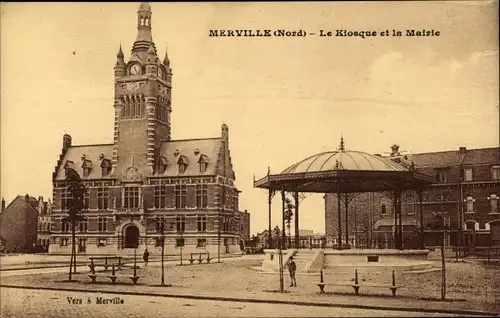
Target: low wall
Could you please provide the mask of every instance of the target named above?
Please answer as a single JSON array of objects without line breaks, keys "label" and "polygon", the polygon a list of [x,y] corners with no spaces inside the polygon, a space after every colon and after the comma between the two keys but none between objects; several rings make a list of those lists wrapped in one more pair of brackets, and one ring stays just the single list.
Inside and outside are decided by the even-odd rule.
[{"label": "low wall", "polygon": [[307,272],[319,272],[323,266],[324,264],[324,251],[322,250],[317,250],[314,255],[311,261],[308,262],[305,266],[304,271]]},{"label": "low wall", "polygon": [[[371,261],[379,263],[389,263],[398,262],[406,260],[415,260],[426,261],[428,258],[429,250],[398,250],[386,249],[388,250],[380,249],[372,249],[368,250],[324,250],[325,260],[328,263],[365,263]],[[377,262],[373,260],[377,258]]]}]

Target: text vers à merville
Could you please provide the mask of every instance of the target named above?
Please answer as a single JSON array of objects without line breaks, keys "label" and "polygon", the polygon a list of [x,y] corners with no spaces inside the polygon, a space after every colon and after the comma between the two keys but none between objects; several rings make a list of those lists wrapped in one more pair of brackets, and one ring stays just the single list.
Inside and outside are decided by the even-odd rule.
[{"label": "text vers \u00e0 merville", "polygon": [[326,30],[321,29],[317,32],[307,32],[304,30],[294,30],[296,31],[281,29],[274,30],[268,29],[212,29],[208,31],[210,37],[290,37],[304,37],[308,35],[310,36],[329,37],[358,37],[363,38],[380,36],[381,37],[387,37],[392,36],[396,37],[400,36],[419,37],[434,37],[442,35],[440,31],[433,29],[405,29],[404,31],[395,29],[390,30],[388,29],[379,31],[365,30],[348,30],[344,29]]}]

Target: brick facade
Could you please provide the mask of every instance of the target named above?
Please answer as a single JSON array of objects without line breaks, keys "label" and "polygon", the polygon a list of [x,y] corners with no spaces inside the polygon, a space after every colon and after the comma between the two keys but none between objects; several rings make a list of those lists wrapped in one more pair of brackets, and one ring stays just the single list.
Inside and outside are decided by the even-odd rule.
[{"label": "brick facade", "polygon": [[167,254],[176,254],[180,252],[178,244],[183,238],[186,252],[205,252],[216,253],[220,248],[221,253],[239,252],[240,228],[240,217],[238,202],[239,192],[235,185],[235,177],[229,149],[229,128],[223,123],[220,137],[182,140],[173,140],[170,135],[171,127],[171,107],[172,72],[168,55],[160,62],[151,34],[151,8],[143,3],[138,12],[138,35],[127,63],[120,47],[115,68],[115,119],[113,144],[73,146],[70,135],[64,135],[62,152],[53,174],[54,200],[50,252],[59,253],[69,253],[71,243],[71,231],[60,222],[68,214],[65,205],[65,168],[73,168],[78,172],[87,189],[88,205],[84,210],[86,227],[78,228],[77,237],[78,251],[93,254],[132,253],[137,242],[139,249],[149,248],[153,254],[160,249],[160,224],[164,223],[165,250]]},{"label": "brick facade", "polygon": [[[433,228],[439,215],[449,219],[450,225],[448,244],[464,246],[472,250],[475,246],[500,245],[500,214],[498,197],[500,197],[500,148],[466,149],[462,147],[457,151],[413,154],[411,160],[415,163],[417,171],[430,175],[436,175],[437,182],[423,190],[423,203],[422,207],[423,217],[424,238],[426,246],[440,245],[440,234]],[[348,209],[350,244],[354,239],[354,229],[356,229],[356,237],[374,240],[382,240],[387,236],[392,238],[394,219],[392,197],[379,193],[364,193],[355,196]],[[421,223],[421,217],[418,196],[415,191],[407,191],[402,194],[403,235],[407,245],[416,244],[415,240]],[[336,194],[326,194],[325,199],[325,227],[327,239],[331,242],[336,242],[338,228],[337,199]],[[342,199],[341,208],[341,223],[343,240],[345,240],[345,209]],[[472,174],[466,171],[471,168]]]},{"label": "brick facade", "polygon": [[19,253],[32,251],[37,241],[37,219],[38,215],[37,210],[37,206],[38,202],[36,198],[27,195],[25,196],[17,196],[10,204],[3,208],[0,214],[0,230],[1,236],[4,240],[4,252],[15,252]]}]

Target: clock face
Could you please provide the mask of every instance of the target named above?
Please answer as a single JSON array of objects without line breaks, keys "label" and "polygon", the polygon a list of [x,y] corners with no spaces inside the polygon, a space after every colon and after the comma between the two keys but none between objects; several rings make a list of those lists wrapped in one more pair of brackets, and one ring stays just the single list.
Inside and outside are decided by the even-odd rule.
[{"label": "clock face", "polygon": [[132,75],[136,75],[140,73],[141,69],[140,65],[136,64],[135,64],[131,66],[130,71],[130,72]]},{"label": "clock face", "polygon": [[161,78],[163,78],[163,71],[161,67],[159,68],[158,69],[158,76]]}]

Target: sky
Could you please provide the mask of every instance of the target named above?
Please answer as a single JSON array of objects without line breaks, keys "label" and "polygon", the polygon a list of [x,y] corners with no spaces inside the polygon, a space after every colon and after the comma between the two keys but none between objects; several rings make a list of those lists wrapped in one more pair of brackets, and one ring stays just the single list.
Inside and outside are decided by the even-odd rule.
[{"label": "sky", "polygon": [[[408,153],[454,150],[461,146],[469,148],[495,147],[499,145],[499,73],[497,2],[409,2],[395,2],[187,3],[152,3],[152,34],[161,59],[167,48],[173,70],[172,111],[172,139],[219,137],[222,122],[229,126],[229,144],[238,187],[241,191],[240,208],[251,213],[251,234],[267,228],[267,192],[253,188],[253,178],[264,177],[269,167],[274,174],[313,154],[337,149],[342,132],[347,149],[375,153],[387,153],[394,142]],[[136,14],[139,3],[1,3],[1,177],[1,195],[8,203],[17,195],[52,197],[51,177],[61,150],[63,133],[70,133],[74,144],[113,143],[113,65],[121,43],[127,61],[136,35]],[[365,31],[405,30],[409,28],[440,31],[440,37],[321,37],[317,36],[253,38],[209,37],[209,29],[279,29],[312,31],[341,29]],[[300,227],[324,234],[324,204],[321,194],[313,194],[301,201]],[[273,202],[273,226],[281,224],[280,201],[277,196]]]}]

